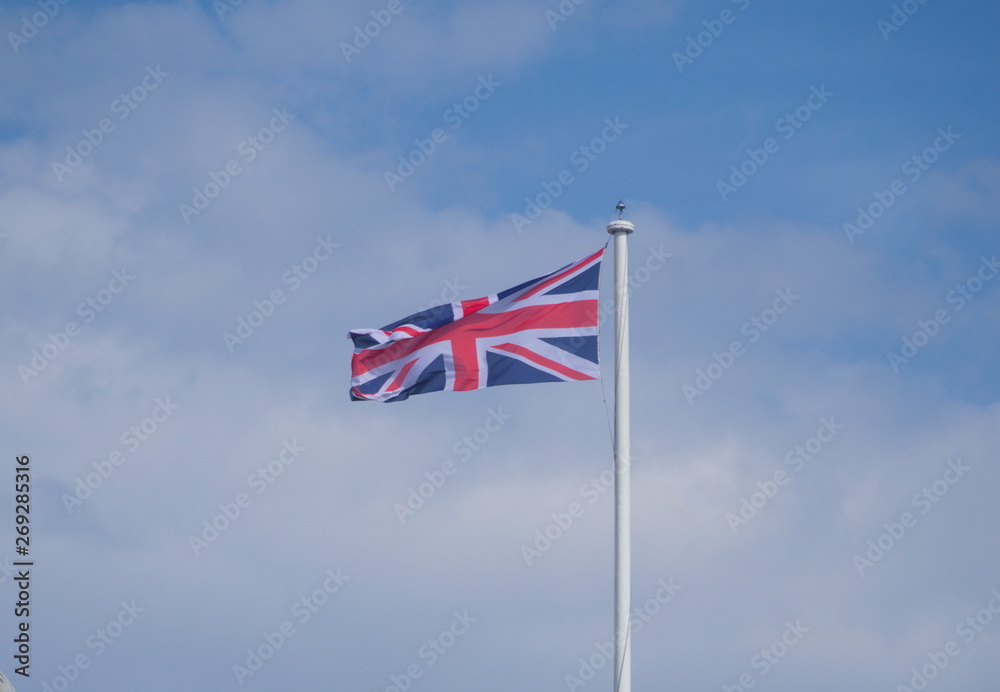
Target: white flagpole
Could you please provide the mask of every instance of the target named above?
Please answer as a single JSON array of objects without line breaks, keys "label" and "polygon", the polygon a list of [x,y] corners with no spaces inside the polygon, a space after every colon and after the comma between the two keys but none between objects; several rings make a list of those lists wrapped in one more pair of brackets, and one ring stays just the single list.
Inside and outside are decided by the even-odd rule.
[{"label": "white flagpole", "polygon": [[607,230],[614,238],[615,284],[615,410],[614,432],[615,478],[615,573],[614,692],[631,692],[631,651],[630,628],[631,601],[630,536],[630,466],[628,278],[627,237],[635,230],[632,223],[620,219],[626,206],[620,201],[616,208],[619,212],[619,219],[608,225]]}]

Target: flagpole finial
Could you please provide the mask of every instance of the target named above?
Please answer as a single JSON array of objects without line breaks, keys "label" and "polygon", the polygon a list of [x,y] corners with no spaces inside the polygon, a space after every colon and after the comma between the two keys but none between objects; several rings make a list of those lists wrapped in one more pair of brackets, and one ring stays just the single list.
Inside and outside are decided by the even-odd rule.
[{"label": "flagpole finial", "polygon": [[617,232],[623,232],[627,234],[634,232],[634,227],[632,223],[622,219],[626,206],[621,199],[615,207],[619,214],[618,219],[613,221],[607,225],[607,232],[613,235]]}]

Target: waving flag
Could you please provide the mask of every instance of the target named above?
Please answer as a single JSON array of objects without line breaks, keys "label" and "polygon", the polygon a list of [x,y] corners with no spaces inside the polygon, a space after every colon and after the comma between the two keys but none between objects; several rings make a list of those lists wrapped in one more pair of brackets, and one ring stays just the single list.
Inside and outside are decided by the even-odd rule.
[{"label": "waving flag", "polygon": [[494,295],[443,305],[415,314],[380,329],[353,329],[349,334],[355,345],[350,393],[352,400],[401,401],[414,394],[436,391],[468,391],[495,385],[599,379],[598,350],[598,292],[600,268],[604,253],[604,249],[552,273]]}]

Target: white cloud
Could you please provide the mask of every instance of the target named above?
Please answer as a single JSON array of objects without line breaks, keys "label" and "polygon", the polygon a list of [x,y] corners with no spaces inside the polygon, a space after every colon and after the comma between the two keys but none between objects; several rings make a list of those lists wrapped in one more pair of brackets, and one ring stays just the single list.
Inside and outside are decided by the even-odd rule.
[{"label": "white cloud", "polygon": [[[489,137],[460,142],[392,194],[381,174],[427,111],[433,119],[483,73],[560,76],[545,56],[594,32],[594,15],[639,33],[670,21],[679,3],[583,4],[573,22],[551,33],[542,12],[550,3],[406,5],[350,65],[339,48],[379,5],[246,2],[220,20],[208,4],[166,3],[63,10],[49,28],[0,70],[11,97],[0,111],[7,138],[0,148],[0,264],[9,301],[2,333],[5,439],[35,460],[36,533],[48,580],[37,592],[47,682],[126,598],[148,605],[148,614],[79,683],[79,689],[104,689],[163,669],[163,652],[187,666],[168,682],[236,687],[230,668],[329,568],[352,575],[349,596],[335,601],[251,682],[266,686],[324,685],[385,687],[458,607],[475,610],[483,620],[423,681],[438,689],[506,689],[543,678],[557,688],[610,632],[612,509],[610,489],[591,502],[581,489],[611,466],[607,411],[612,381],[421,396],[401,405],[348,402],[349,327],[375,327],[425,307],[458,285],[461,299],[479,297],[552,270],[603,245],[611,204],[578,198],[583,181],[519,235],[505,212],[482,212],[482,199],[458,196],[433,205],[426,194],[472,174],[477,158],[504,159]],[[981,356],[995,340],[995,295],[987,291],[899,375],[890,370],[884,354],[977,263],[981,248],[921,246],[917,258],[892,256],[877,233],[852,246],[838,229],[811,222],[738,219],[724,224],[717,208],[660,197],[629,202],[632,269],[642,268],[654,249],[672,253],[632,297],[635,597],[641,604],[659,579],[675,578],[684,590],[636,639],[637,672],[657,685],[675,668],[690,687],[733,683],[755,652],[781,634],[786,619],[802,618],[813,629],[768,682],[801,686],[829,673],[843,687],[895,683],[981,599],[996,564],[981,538],[995,520],[993,460],[998,411],[989,370],[974,393],[949,384],[990,366]],[[956,456],[973,468],[864,579],[851,558]],[[991,219],[995,167],[982,158],[954,171],[941,168],[930,190],[938,215],[973,223]],[[137,279],[25,386],[15,369],[122,265]],[[151,64],[170,74],[63,183],[55,179],[50,162],[110,112],[113,98],[136,84]],[[404,526],[393,506],[455,455],[455,445],[499,406],[512,416]],[[164,398],[180,406],[70,515],[62,502]],[[232,353],[221,337],[277,288],[288,299]],[[735,535],[725,517],[782,469],[792,479]],[[520,549],[576,501],[585,511],[531,567]],[[328,236],[341,245],[301,288],[293,291],[282,275]],[[242,168],[188,225],[177,208],[235,159]],[[784,460],[831,416],[845,428],[798,472]],[[242,492],[254,499],[198,557],[189,542]],[[307,449],[258,495],[249,479],[291,439]],[[251,163],[237,147],[270,123],[276,106],[297,116]],[[745,350],[690,404],[683,391],[736,339]],[[780,290],[801,296],[753,341],[743,326],[765,316]],[[518,195],[483,174],[481,186],[498,207]],[[988,670],[973,653],[959,665]]]}]

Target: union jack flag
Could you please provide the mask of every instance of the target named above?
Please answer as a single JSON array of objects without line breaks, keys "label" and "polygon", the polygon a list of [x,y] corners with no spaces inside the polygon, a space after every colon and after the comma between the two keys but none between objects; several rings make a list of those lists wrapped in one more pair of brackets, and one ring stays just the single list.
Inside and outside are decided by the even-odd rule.
[{"label": "union jack flag", "polygon": [[352,400],[403,401],[411,395],[433,391],[468,391],[495,385],[600,379],[598,352],[599,277],[604,248],[552,273],[489,296],[430,308],[379,329],[359,329],[348,332],[355,345],[350,394]]}]

